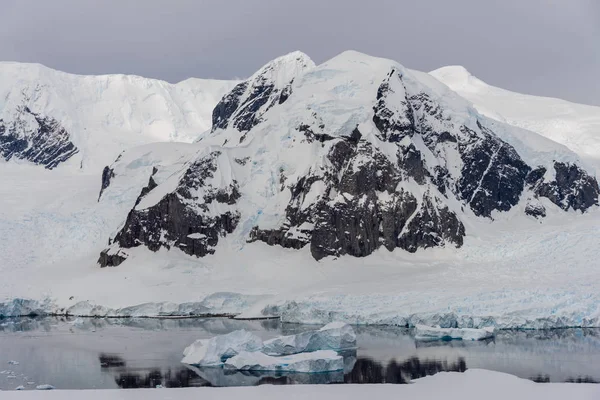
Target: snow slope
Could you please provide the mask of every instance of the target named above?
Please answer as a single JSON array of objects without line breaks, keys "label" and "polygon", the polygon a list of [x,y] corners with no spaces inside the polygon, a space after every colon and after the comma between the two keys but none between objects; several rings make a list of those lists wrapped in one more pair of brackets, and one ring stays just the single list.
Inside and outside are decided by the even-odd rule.
[{"label": "snow slope", "polygon": [[147,400],[174,400],[198,398],[229,400],[244,398],[245,399],[277,400],[283,398],[294,400],[307,398],[335,400],[340,399],[361,400],[365,398],[410,398],[458,400],[478,400],[483,397],[489,400],[503,400],[507,398],[528,399],[561,400],[568,397],[583,400],[597,399],[600,394],[600,386],[591,384],[549,383],[541,384],[502,373],[473,369],[463,373],[449,372],[442,372],[432,376],[420,379],[409,385],[291,385],[287,386],[275,385],[263,385],[256,387],[200,388],[172,389],[149,389],[64,391],[58,390],[41,393],[37,391],[20,392],[12,391],[3,392],[2,397],[7,400],[20,399],[30,400],[45,399],[58,399],[65,400],[85,398],[92,400],[100,399]]},{"label": "snow slope", "polygon": [[516,93],[489,85],[471,74],[462,66],[448,66],[430,72],[431,75],[474,104],[478,111],[485,115],[503,122],[535,132],[567,147],[582,157],[600,171],[600,124],[600,107],[578,104],[559,99],[534,96]]},{"label": "snow slope", "polygon": [[80,151],[67,162],[74,168],[82,168],[96,173],[114,160],[121,151],[134,146],[154,142],[174,141],[191,142],[211,127],[211,114],[214,107],[223,95],[238,82],[200,79],[190,79],[174,84],[158,80],[129,75],[112,75],[90,76],[75,75],[53,70],[42,65],[10,62],[0,62],[0,120],[9,123],[20,118],[20,108],[27,107],[34,113],[53,118],[60,123],[71,136],[71,141]]},{"label": "snow slope", "polygon": [[[527,327],[600,326],[600,277],[596,255],[600,246],[600,212],[595,205],[582,214],[571,209],[564,211],[545,198],[540,200],[547,209],[547,217],[541,220],[524,214],[526,195],[508,211],[493,210],[492,218],[478,217],[451,195],[443,196],[433,187],[427,188],[461,217],[466,233],[462,247],[428,248],[409,253],[400,249],[391,252],[382,247],[363,258],[349,256],[327,257],[317,263],[307,247],[299,250],[248,241],[248,235],[258,222],[263,229],[279,227],[285,219],[284,211],[290,199],[280,188],[281,172],[290,183],[308,173],[314,165],[327,167],[327,138],[303,142],[296,124],[313,115],[306,107],[306,99],[339,140],[357,127],[392,160],[396,152],[390,143],[378,139],[373,120],[373,104],[365,101],[365,96],[375,100],[381,81],[392,67],[405,72],[406,83],[439,100],[451,122],[477,128],[476,120],[489,125],[500,138],[511,145],[528,164],[550,166],[553,161],[579,162],[578,154],[537,134],[481,116],[464,99],[427,74],[406,70],[395,62],[347,52],[318,67],[301,58],[302,68],[285,69],[270,95],[262,104],[253,101],[254,85],[239,89],[244,106],[235,108],[231,123],[251,127],[244,133],[229,126],[213,129],[197,143],[155,143],[129,149],[112,166],[114,176],[98,202],[101,174],[76,173],[70,168],[45,169],[20,163],[0,163],[0,275],[0,314],[18,314],[25,310],[92,315],[154,316],[193,312],[241,314],[246,317],[279,316],[286,321],[324,323],[336,320],[362,324],[431,325],[470,327]],[[119,249],[127,253],[127,261],[115,268],[99,268],[96,262],[108,239],[121,230],[129,213],[152,207],[175,189],[192,163],[218,149],[218,172],[210,179],[215,189],[237,185],[245,196],[238,228],[228,235],[219,235],[215,253],[197,259],[174,247],[153,252],[144,246]],[[322,197],[325,185],[313,184],[301,200],[300,209]],[[234,209],[230,204],[212,202],[207,212],[214,216]],[[403,188],[422,195],[423,187],[408,179]],[[447,166],[461,168],[460,159],[448,151]],[[152,177],[157,186],[135,202]],[[413,144],[429,157],[425,144],[415,139]],[[215,193],[202,187],[193,194],[208,195]],[[298,74],[289,88],[283,83],[291,75]],[[282,104],[277,101],[290,89],[292,94]],[[299,238],[306,226],[290,231]],[[191,232],[192,240],[201,239],[201,232]],[[320,123],[309,126],[318,136]],[[333,203],[348,201],[341,193]],[[262,69],[254,78],[264,76],[269,70]],[[23,303],[14,299],[33,299],[34,303]],[[436,161],[432,156],[426,160],[433,167]],[[296,61],[298,53],[287,58]]]}]

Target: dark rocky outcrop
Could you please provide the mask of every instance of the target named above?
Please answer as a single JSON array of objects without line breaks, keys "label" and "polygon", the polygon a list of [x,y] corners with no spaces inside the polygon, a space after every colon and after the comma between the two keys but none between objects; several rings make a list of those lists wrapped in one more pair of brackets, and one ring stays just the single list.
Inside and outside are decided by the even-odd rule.
[{"label": "dark rocky outcrop", "polygon": [[101,183],[101,187],[98,198],[99,202],[103,193],[110,185],[111,179],[115,177],[114,170],[108,166],[105,166],[102,173]]},{"label": "dark rocky outcrop", "polygon": [[[129,212],[124,226],[114,238],[113,246],[102,253],[98,261],[103,267],[112,261],[109,257],[114,248],[130,248],[144,245],[154,252],[163,247],[169,249],[175,246],[187,254],[200,257],[213,253],[220,237],[232,232],[236,227],[239,220],[239,213],[234,210],[221,212],[211,209],[211,203],[234,205],[240,196],[236,181],[224,188],[213,186],[211,180],[217,170],[217,160],[221,153],[215,152],[201,158],[189,166],[175,191],[167,194],[155,204],[144,209],[134,208]],[[137,202],[138,206],[145,196],[153,190],[156,184],[151,176],[148,186],[143,189]]]},{"label": "dark rocky outcrop", "polygon": [[[70,134],[53,118],[34,113],[27,107],[20,107],[17,111],[17,118],[9,124],[0,119],[0,156],[7,160],[14,158],[28,161],[43,166],[48,169],[53,169],[73,156],[79,151],[71,141]],[[26,119],[30,119],[30,123],[25,123]]]},{"label": "dark rocky outcrop", "polygon": [[409,95],[401,75],[393,69],[381,85],[378,90],[373,120],[379,132],[378,136],[382,141],[399,142],[406,137],[413,138],[418,135],[431,153],[443,163],[447,163],[447,150],[452,149],[459,155],[463,164],[460,179],[454,183],[450,178],[448,170],[443,164],[437,166],[431,171],[425,167],[423,155],[412,144],[407,147],[399,145],[402,150],[399,158],[403,164],[402,169],[419,184],[424,184],[430,178],[442,194],[449,188],[460,200],[465,201],[477,216],[490,217],[493,210],[507,211],[518,203],[525,184],[525,179],[530,170],[512,146],[498,138],[493,132],[478,123],[475,129],[464,126],[455,128],[449,116],[445,115],[441,106],[427,93],[418,93]]},{"label": "dark rocky outcrop", "polygon": [[[333,167],[321,176],[313,175],[302,178],[291,188],[291,199],[286,211],[286,222],[281,228],[274,230],[265,230],[255,227],[250,239],[297,249],[309,244],[312,255],[317,260],[327,256],[350,255],[360,257],[367,256],[383,245],[391,251],[398,247],[413,252],[420,248],[438,246],[448,242],[458,246],[463,244],[464,228],[455,213],[440,204],[433,194],[428,193],[418,200],[409,192],[397,189],[407,171],[392,163],[365,140],[360,140],[361,134],[357,129],[345,139],[338,139],[329,152],[328,157]],[[304,204],[306,197],[314,198],[315,194],[309,195],[313,190],[318,191],[317,200],[310,204]]]},{"label": "dark rocky outcrop", "polygon": [[231,117],[239,107],[240,100],[248,86],[248,82],[243,82],[235,86],[233,90],[221,99],[221,100],[214,109],[212,115],[212,130],[227,128]]},{"label": "dark rocky outcrop", "polygon": [[525,214],[536,218],[542,218],[546,217],[546,210],[544,206],[540,203],[536,202],[530,202],[526,205],[525,210]]},{"label": "dark rocky outcrop", "polygon": [[572,209],[583,212],[592,206],[597,205],[600,193],[600,189],[597,180],[577,165],[560,162],[554,162],[554,169],[555,171],[553,180],[548,182],[543,180],[547,171],[544,167],[539,167],[532,171],[527,177],[527,182],[531,187],[534,193],[541,197],[545,197],[564,210]]},{"label": "dark rocky outcrop", "polygon": [[116,267],[123,263],[127,258],[126,254],[122,252],[122,251],[118,249],[114,252],[109,248],[101,252],[100,256],[98,260],[98,264],[103,268],[108,267]]},{"label": "dark rocky outcrop", "polygon": [[460,198],[466,201],[477,216],[490,217],[493,210],[508,211],[519,202],[525,183],[525,179],[530,169],[511,146],[492,136],[492,132],[482,128],[480,133],[467,131],[472,140],[460,145],[462,160],[464,164],[461,178],[458,183],[458,189]]}]

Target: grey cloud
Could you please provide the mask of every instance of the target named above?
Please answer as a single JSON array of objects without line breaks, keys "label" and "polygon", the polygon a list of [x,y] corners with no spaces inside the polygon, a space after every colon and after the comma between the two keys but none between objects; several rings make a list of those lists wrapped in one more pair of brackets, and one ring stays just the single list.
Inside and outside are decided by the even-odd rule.
[{"label": "grey cloud", "polygon": [[248,76],[268,60],[293,50],[303,50],[318,63],[348,49],[394,59],[411,68],[429,70],[445,65],[460,64],[488,83],[522,92],[566,98],[575,101],[600,105],[600,6],[597,0],[416,0],[308,0],[298,1],[276,0],[102,0],[0,0],[0,60],[39,62],[54,68],[76,73],[130,73],[176,81],[191,77],[231,78]]}]

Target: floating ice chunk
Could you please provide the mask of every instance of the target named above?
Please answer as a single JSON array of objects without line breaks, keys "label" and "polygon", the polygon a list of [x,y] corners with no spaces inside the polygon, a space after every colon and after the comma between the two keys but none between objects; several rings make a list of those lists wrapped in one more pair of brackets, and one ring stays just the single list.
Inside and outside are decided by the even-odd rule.
[{"label": "floating ice chunk", "polygon": [[494,337],[494,328],[484,328],[480,329],[466,328],[448,328],[432,327],[424,325],[416,325],[415,334],[415,339],[420,340],[447,340],[458,339],[475,341],[476,340],[481,340]]},{"label": "floating ice chunk", "polygon": [[21,390],[25,390],[25,387],[22,385],[19,386],[14,389],[19,391]]},{"label": "floating ice chunk", "polygon": [[265,354],[261,352],[248,352],[244,351],[226,361],[225,368],[237,370],[256,371],[300,372],[307,373],[314,373],[344,370],[344,364],[343,357],[339,355],[333,350],[318,350],[320,351],[302,353],[284,356],[276,357]]},{"label": "floating ice chunk", "polygon": [[356,348],[356,335],[353,329],[350,325],[340,322],[333,322],[316,331],[309,331],[294,335],[278,337],[264,342],[263,352],[270,355],[286,355],[319,350],[340,350]]},{"label": "floating ice chunk", "polygon": [[55,387],[51,385],[47,384],[44,384],[36,386],[36,390],[51,390],[55,389]]},{"label": "floating ice chunk", "polygon": [[13,365],[19,365],[19,362],[14,360],[10,360],[9,362],[8,360],[8,364]]},{"label": "floating ice chunk", "polygon": [[263,343],[261,339],[252,333],[245,330],[238,330],[227,334],[214,337],[210,339],[200,339],[193,343],[184,350],[184,357],[182,363],[195,365],[210,366],[222,365],[224,361],[234,356],[243,351],[255,352],[262,349]]}]

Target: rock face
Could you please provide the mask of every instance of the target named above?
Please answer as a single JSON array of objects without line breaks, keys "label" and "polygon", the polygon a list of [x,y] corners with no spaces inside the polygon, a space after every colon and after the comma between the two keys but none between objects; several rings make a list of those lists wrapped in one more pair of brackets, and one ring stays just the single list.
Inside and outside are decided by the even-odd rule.
[{"label": "rock face", "polygon": [[580,166],[557,162],[554,165],[554,178],[550,181],[544,181],[544,177],[547,172],[546,168],[540,167],[532,171],[529,175],[527,179],[528,184],[532,186],[533,193],[541,197],[545,197],[564,210],[572,209],[583,212],[592,206],[598,204],[600,189],[597,180],[591,176],[584,170]]},{"label": "rock face", "polygon": [[111,179],[115,177],[114,170],[106,166],[103,170],[102,174],[101,183],[101,188],[99,193],[98,200],[99,202],[105,189],[106,189],[110,186]]},{"label": "rock face", "polygon": [[[418,248],[438,246],[447,241],[461,246],[464,234],[464,227],[454,212],[450,211],[435,194],[428,190],[419,200],[407,190],[397,188],[403,180],[403,170],[393,164],[367,141],[359,139],[361,133],[356,129],[348,139],[337,139],[327,156],[332,166],[322,174],[303,177],[290,188],[291,199],[286,209],[286,223],[276,230],[263,230],[258,227],[251,232],[251,240],[259,240],[285,247],[300,248],[309,243],[314,259],[340,255],[367,256],[382,245],[392,251],[396,246],[414,253]],[[305,204],[305,199],[319,197],[316,202]]]},{"label": "rock face", "polygon": [[0,156],[8,161],[14,158],[28,161],[43,166],[48,169],[53,169],[79,151],[71,141],[69,133],[53,118],[33,113],[26,105],[18,108],[16,117],[11,123],[6,123],[0,118]]},{"label": "rock face", "polygon": [[[223,155],[217,151],[201,158],[188,167],[175,191],[164,195],[157,203],[145,208],[135,208],[130,211],[124,226],[114,238],[113,247],[102,252],[98,261],[101,266],[114,266],[114,246],[129,248],[145,245],[152,251],[156,251],[163,247],[169,248],[176,247],[188,254],[200,257],[213,253],[220,237],[232,232],[236,227],[239,220],[239,213],[233,208],[240,196],[237,184],[234,180],[227,187],[218,187],[214,183],[219,158]],[[157,187],[151,175],[148,185],[142,191],[135,205],[140,205],[146,197],[152,194],[152,190]],[[116,259],[119,264],[124,260]]]},{"label": "rock face", "polygon": [[[464,218],[491,218],[526,201],[525,213],[542,219],[547,211],[538,199],[545,197],[563,209],[584,211],[598,202],[598,182],[580,166],[553,161],[554,153],[536,157],[544,165],[529,165],[516,149],[523,143],[501,132],[512,128],[494,123],[477,113],[469,104],[437,83],[423,79],[393,62],[347,52],[317,67],[304,54],[294,53],[272,61],[224,97],[213,112],[213,129],[197,144],[199,156],[166,181],[155,180],[156,168],[125,223],[99,261],[104,266],[118,250],[144,245],[151,250],[176,247],[191,255],[201,257],[212,253],[223,238],[233,235],[238,243],[259,241],[296,250],[308,246],[314,259],[347,255],[363,258],[384,246],[389,251],[399,248],[409,252],[437,246],[462,246],[466,233]],[[546,173],[550,165],[556,173]]]}]

